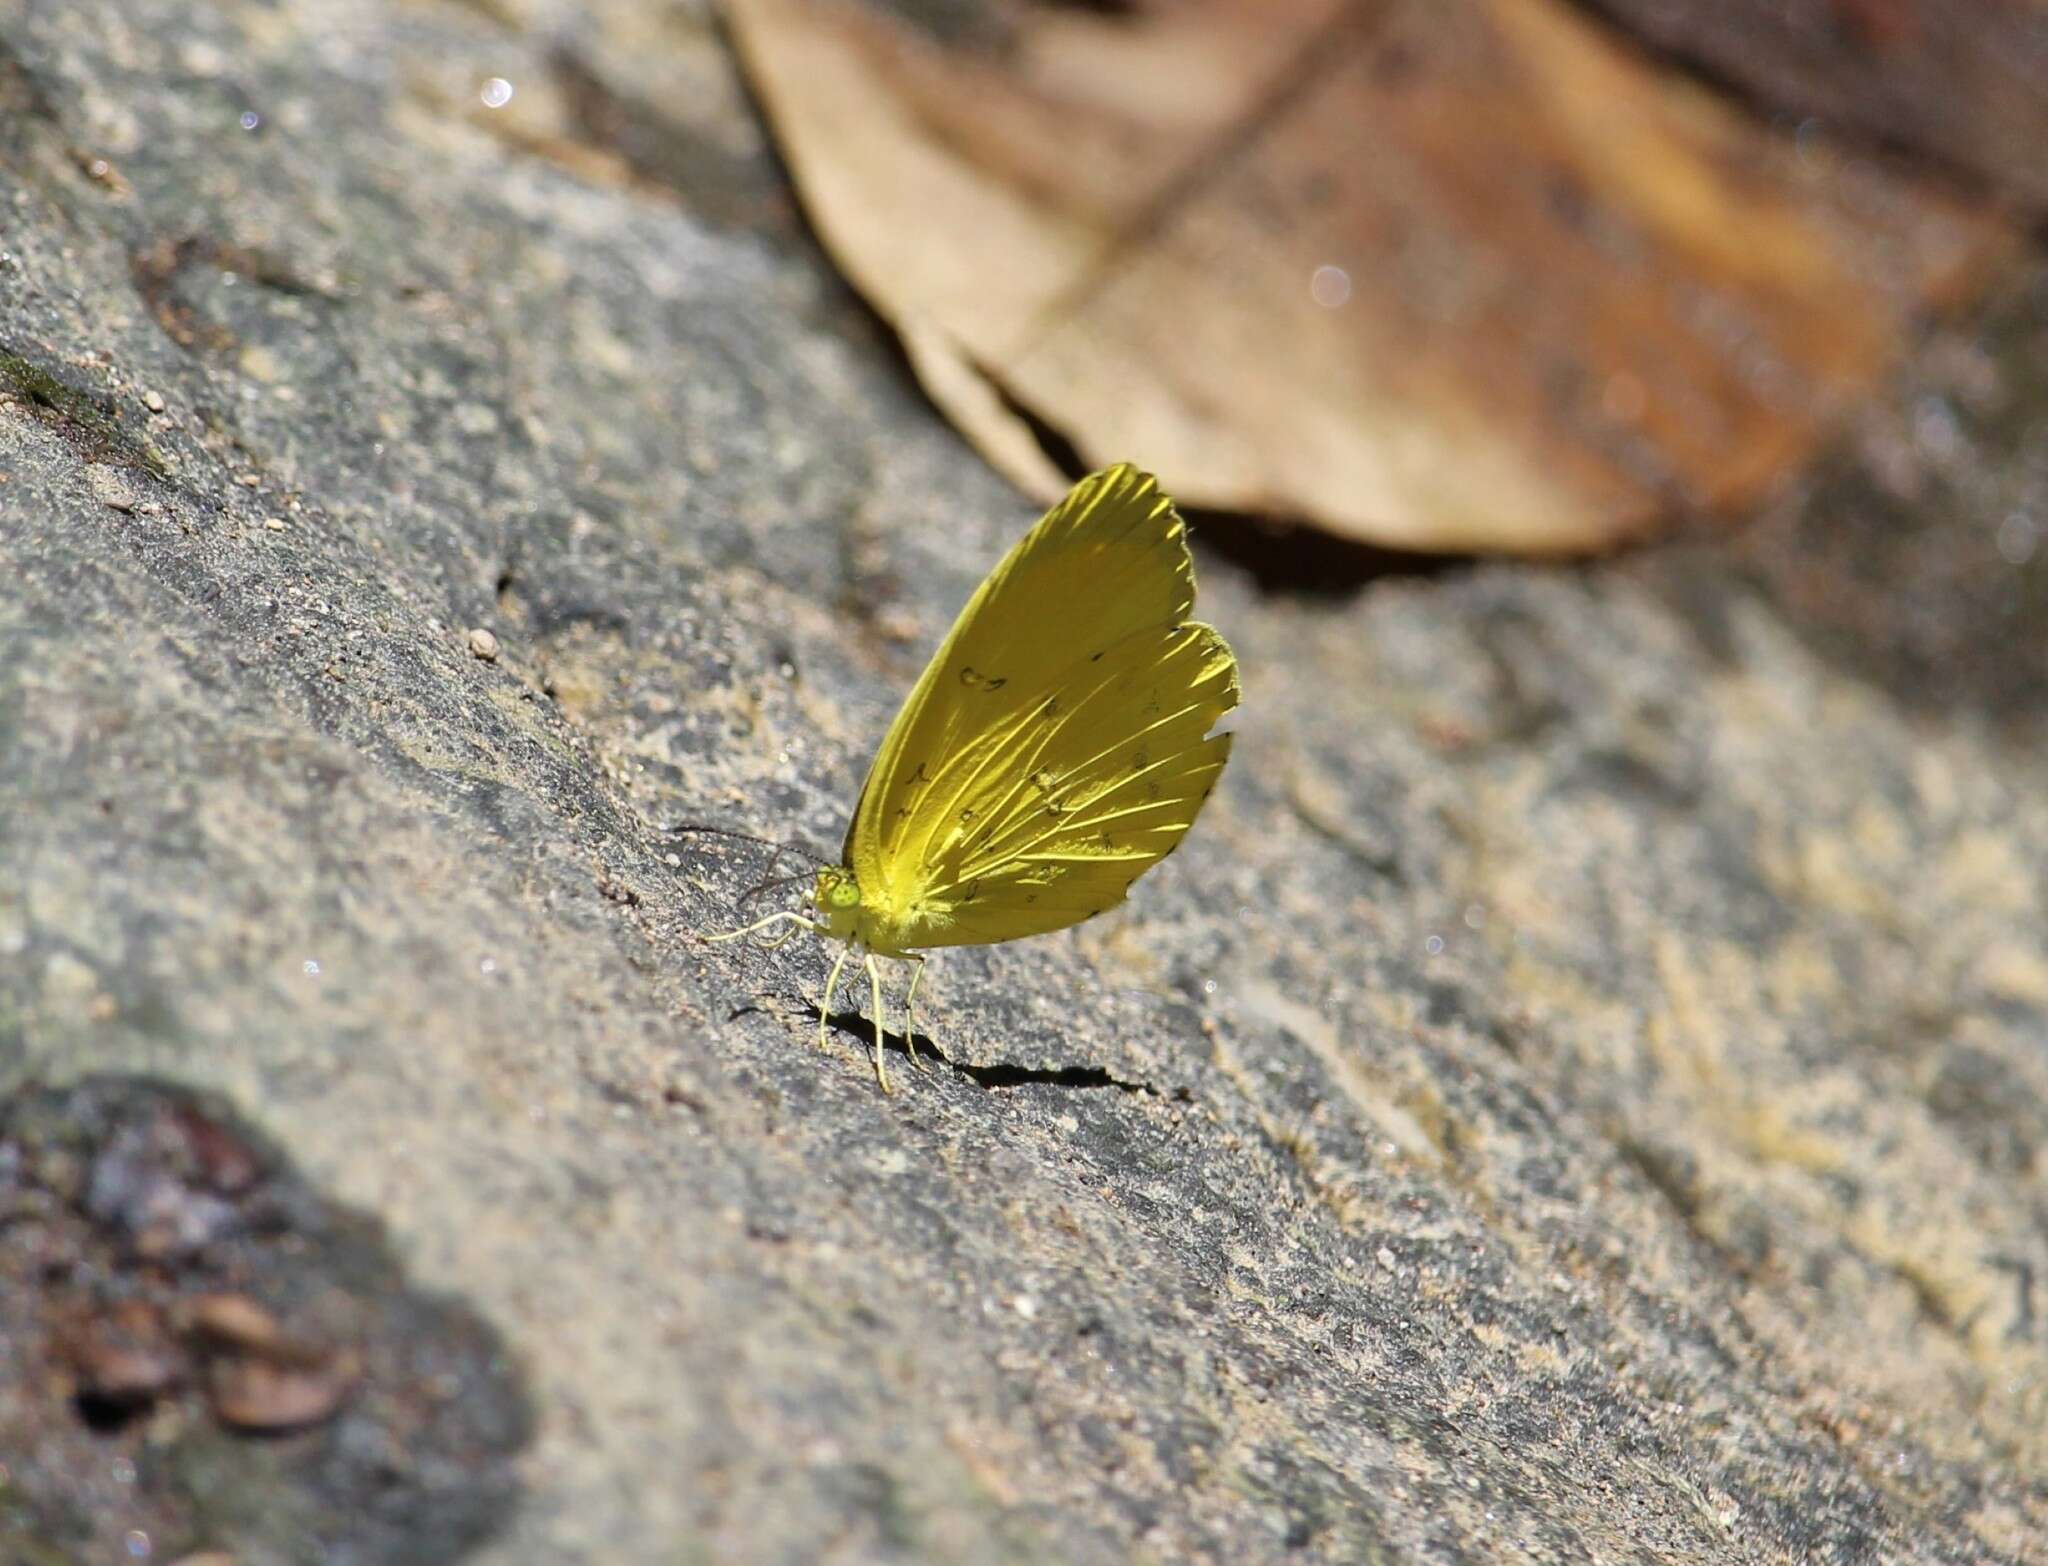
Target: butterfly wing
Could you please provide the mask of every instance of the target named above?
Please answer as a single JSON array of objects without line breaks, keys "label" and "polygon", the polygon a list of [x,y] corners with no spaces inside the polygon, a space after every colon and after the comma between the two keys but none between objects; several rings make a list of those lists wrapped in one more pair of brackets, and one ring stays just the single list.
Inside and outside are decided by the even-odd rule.
[{"label": "butterfly wing", "polygon": [[859,883],[872,944],[888,949],[994,942],[1066,927],[1118,903],[1136,878],[1179,843],[1225,762],[1230,737],[1208,731],[1239,699],[1235,659],[1215,630],[1184,620],[1194,601],[1193,573],[1182,521],[1149,475],[1122,465],[1085,478],[1016,545],[971,598],[894,722],[870,771],[849,831],[845,856]]}]

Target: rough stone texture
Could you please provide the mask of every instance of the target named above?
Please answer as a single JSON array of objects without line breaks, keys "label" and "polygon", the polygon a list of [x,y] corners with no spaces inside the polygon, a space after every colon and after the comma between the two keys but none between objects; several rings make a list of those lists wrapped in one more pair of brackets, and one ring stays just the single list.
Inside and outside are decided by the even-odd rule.
[{"label": "rough stone texture", "polygon": [[[1248,686],[1236,760],[1190,842],[1117,913],[1066,937],[941,955],[923,1017],[949,1064],[881,1099],[847,1012],[826,1058],[809,1041],[824,952],[703,946],[771,867],[766,848],[666,832],[686,819],[829,846],[881,727],[956,605],[1028,515],[915,398],[896,359],[804,242],[706,21],[695,9],[299,0],[3,0],[0,36],[0,1091],[140,1071],[221,1094],[332,1197],[381,1221],[416,1290],[459,1298],[504,1336],[536,1421],[486,1561],[2028,1561],[2048,1555],[2042,1129],[2048,1118],[2043,582],[2048,580],[2048,286],[2023,278],[1994,316],[1939,338],[1834,465],[1744,532],[1572,571],[1494,566],[1390,577],[1341,554],[1292,592],[1284,538],[1204,556],[1204,610],[1239,647]],[[54,1481],[46,1451],[0,1454],[0,1519],[36,1519]],[[0,1351],[7,1397],[58,1396],[10,1340]],[[226,1506],[201,1547],[254,1551]],[[276,1478],[249,1465],[247,1516]]]}]

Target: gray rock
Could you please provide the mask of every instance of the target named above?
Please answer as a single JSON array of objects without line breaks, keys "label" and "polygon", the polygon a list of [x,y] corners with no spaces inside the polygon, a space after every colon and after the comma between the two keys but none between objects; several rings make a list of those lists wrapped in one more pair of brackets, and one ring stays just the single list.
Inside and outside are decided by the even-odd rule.
[{"label": "gray rock", "polygon": [[[1282,589],[1294,546],[1207,525],[1202,609],[1237,645],[1247,678],[1236,760],[1188,844],[1115,913],[1068,936],[940,956],[920,1016],[947,1063],[881,1099],[849,1012],[822,1057],[810,1041],[825,952],[704,946],[780,863],[760,845],[669,831],[687,820],[828,848],[918,659],[1029,512],[946,431],[802,235],[701,11],[690,7],[26,0],[0,20],[0,1091],[142,1072],[222,1095],[334,1198],[377,1214],[418,1290],[459,1297],[503,1336],[535,1407],[520,1500],[474,1560],[2026,1562],[2046,1554],[2043,1125],[2048,1083],[2042,596],[2048,570],[2048,291],[2038,280],[1926,352],[1898,398],[1849,435],[1838,463],[1744,530],[1572,570],[1488,565],[1389,575],[1365,556],[1318,557],[1319,594]],[[255,1552],[276,1465],[252,1462],[200,1548]],[[49,1454],[4,1454],[0,1517],[53,1515]],[[71,1417],[43,1366],[0,1353],[0,1385]]]}]

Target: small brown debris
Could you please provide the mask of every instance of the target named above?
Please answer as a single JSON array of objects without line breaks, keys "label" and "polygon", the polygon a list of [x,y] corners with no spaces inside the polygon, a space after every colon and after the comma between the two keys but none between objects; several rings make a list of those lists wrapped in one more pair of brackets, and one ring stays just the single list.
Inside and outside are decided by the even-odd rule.
[{"label": "small brown debris", "polygon": [[916,642],[924,633],[924,629],[916,616],[901,606],[888,605],[877,609],[870,618],[870,625],[877,635],[889,642],[898,645],[908,645]]},{"label": "small brown debris", "polygon": [[141,498],[123,474],[103,464],[92,464],[86,469],[87,483],[95,498],[107,507],[125,513],[133,512]]},{"label": "small brown debris", "polygon": [[332,1415],[360,1375],[360,1359],[355,1353],[292,1338],[269,1308],[245,1294],[223,1292],[198,1296],[184,1303],[184,1326],[195,1347],[206,1354],[206,1388],[216,1416],[227,1424],[245,1429],[278,1430],[316,1423]]},{"label": "small brown debris", "polygon": [[217,1194],[233,1196],[247,1190],[261,1178],[263,1170],[256,1154],[239,1137],[190,1106],[181,1106],[175,1111],[174,1119],[208,1186]]},{"label": "small brown debris", "polygon": [[615,878],[607,868],[600,867],[596,882],[597,889],[607,900],[626,906],[640,906],[643,900],[642,895],[631,886]]},{"label": "small brown debris", "polygon": [[199,1296],[184,1303],[190,1330],[217,1346],[248,1352],[275,1355],[288,1352],[288,1341],[276,1317],[265,1307],[247,1295],[219,1293]]},{"label": "small brown debris", "polygon": [[127,1300],[112,1305],[87,1318],[69,1323],[59,1334],[60,1353],[76,1379],[76,1391],[82,1396],[122,1406],[143,1406],[165,1393],[183,1379],[188,1369],[184,1353],[172,1337],[158,1308],[143,1300]]},{"label": "small brown debris", "polygon": [[293,1363],[245,1354],[217,1355],[208,1364],[208,1391],[215,1416],[232,1427],[254,1430],[284,1430],[318,1423],[332,1416],[352,1388],[361,1369],[356,1356],[348,1353],[330,1353],[316,1363]]},{"label": "small brown debris", "polygon": [[81,152],[75,155],[78,167],[90,179],[118,197],[126,197],[133,194],[133,188],[115,165],[105,157]]}]

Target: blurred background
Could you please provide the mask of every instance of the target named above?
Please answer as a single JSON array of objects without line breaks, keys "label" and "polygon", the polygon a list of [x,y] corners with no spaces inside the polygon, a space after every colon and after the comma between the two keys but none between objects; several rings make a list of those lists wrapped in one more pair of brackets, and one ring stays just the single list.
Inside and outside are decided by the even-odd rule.
[{"label": "blurred background", "polygon": [[1683,513],[1737,513],[1805,464],[1899,360],[1919,320],[1981,296],[2041,192],[2042,18],[2007,4],[1584,5],[1552,0],[1447,5],[1370,3],[887,6],[741,0],[730,9],[736,40],[806,204],[838,263],[902,335],[924,386],[993,462],[1048,501],[1045,445],[1092,467],[1131,451],[1170,474],[1188,503],[1302,519],[1347,537],[1417,550],[1597,551]]}]

